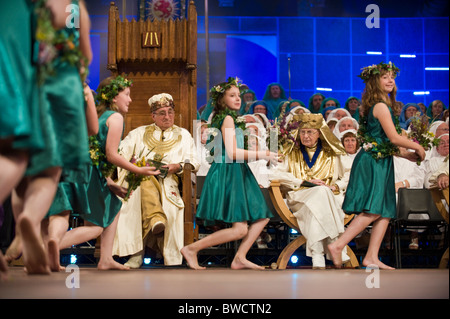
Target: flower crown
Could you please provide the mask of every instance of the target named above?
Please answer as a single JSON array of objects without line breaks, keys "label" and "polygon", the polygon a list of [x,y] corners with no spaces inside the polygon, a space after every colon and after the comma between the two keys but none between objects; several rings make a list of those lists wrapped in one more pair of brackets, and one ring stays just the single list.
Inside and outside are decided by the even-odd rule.
[{"label": "flower crown", "polygon": [[362,71],[360,75],[357,76],[359,77],[365,81],[377,74],[381,74],[381,70],[390,71],[394,73],[396,75],[398,74],[400,70],[391,62],[387,64],[383,62],[380,63],[376,65],[374,64],[370,66],[367,66],[361,69]]},{"label": "flower crown", "polygon": [[232,86],[237,86],[235,87],[240,88],[240,79],[237,78],[239,77],[232,78],[234,77],[228,77],[227,82],[223,82],[217,85],[212,87],[210,90],[210,95],[213,100],[214,104],[220,96],[221,95]]},{"label": "flower crown", "polygon": [[107,85],[101,88],[97,93],[97,100],[98,104],[102,104],[103,103],[107,105],[111,104],[113,99],[123,90],[128,87],[132,87],[132,81],[125,78],[119,75],[115,78]]}]

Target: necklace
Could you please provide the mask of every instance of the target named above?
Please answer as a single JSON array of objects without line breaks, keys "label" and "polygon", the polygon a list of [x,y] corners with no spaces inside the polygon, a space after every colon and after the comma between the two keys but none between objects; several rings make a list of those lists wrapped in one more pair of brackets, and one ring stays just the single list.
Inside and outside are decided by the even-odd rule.
[{"label": "necklace", "polygon": [[322,146],[321,141],[319,138],[316,149],[313,156],[311,160],[310,161],[309,156],[304,145],[302,144],[300,145],[300,149],[302,153],[304,159],[309,168],[311,168],[315,163],[322,149]]}]

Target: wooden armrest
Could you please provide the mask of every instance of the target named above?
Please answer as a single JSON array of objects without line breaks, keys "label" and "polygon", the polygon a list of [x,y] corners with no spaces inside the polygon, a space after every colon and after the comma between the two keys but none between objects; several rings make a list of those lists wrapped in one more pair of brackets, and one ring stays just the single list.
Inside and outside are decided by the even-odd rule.
[{"label": "wooden armrest", "polygon": [[443,198],[446,202],[448,206],[449,203],[449,188],[444,189],[442,190],[438,188],[431,188],[430,191],[434,202],[438,210],[448,225],[449,221],[449,213],[442,202]]},{"label": "wooden armrest", "polygon": [[290,227],[299,231],[299,226],[296,218],[293,214],[289,209],[284,201],[284,199],[280,188],[281,184],[278,180],[272,180],[269,189],[269,193],[274,207],[278,214],[286,224]]}]

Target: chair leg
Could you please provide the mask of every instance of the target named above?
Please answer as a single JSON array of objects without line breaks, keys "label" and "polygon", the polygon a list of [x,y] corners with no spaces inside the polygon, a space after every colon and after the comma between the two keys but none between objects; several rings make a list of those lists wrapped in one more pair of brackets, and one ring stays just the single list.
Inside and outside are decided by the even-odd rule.
[{"label": "chair leg", "polygon": [[394,246],[396,261],[396,268],[401,268],[401,255],[400,236],[400,228],[398,224],[399,223],[394,223]]},{"label": "chair leg", "polygon": [[280,254],[277,261],[277,268],[280,269],[286,269],[287,263],[288,263],[291,256],[299,247],[306,243],[306,238],[303,236],[299,236],[294,240],[287,245]]},{"label": "chair leg", "polygon": [[439,265],[439,269],[443,269],[447,268],[449,261],[449,248],[447,248],[442,257]]},{"label": "chair leg", "polygon": [[347,250],[347,254],[350,258],[350,260],[345,263],[344,266],[350,268],[359,268],[359,264],[358,260],[356,256],[350,247],[348,245],[346,246]]}]

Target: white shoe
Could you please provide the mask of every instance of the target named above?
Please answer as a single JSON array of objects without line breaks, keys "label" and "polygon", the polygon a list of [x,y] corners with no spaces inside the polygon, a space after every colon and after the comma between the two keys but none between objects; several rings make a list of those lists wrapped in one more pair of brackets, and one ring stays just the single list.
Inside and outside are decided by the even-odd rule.
[{"label": "white shoe", "polygon": [[322,254],[316,254],[312,256],[312,262],[313,266],[312,269],[326,269],[325,260],[325,256]]},{"label": "white shoe", "polygon": [[141,266],[143,262],[143,258],[144,254],[140,252],[130,257],[129,259],[124,265],[129,267],[131,269],[139,269]]},{"label": "white shoe", "polygon": [[152,234],[155,235],[162,233],[165,229],[165,224],[161,221],[159,221],[155,223],[152,228]]}]

